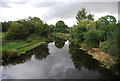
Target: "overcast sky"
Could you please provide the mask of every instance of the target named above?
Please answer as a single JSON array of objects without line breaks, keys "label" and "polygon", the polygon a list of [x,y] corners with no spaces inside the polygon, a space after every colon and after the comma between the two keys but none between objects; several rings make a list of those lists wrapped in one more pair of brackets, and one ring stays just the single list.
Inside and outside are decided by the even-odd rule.
[{"label": "overcast sky", "polygon": [[119,0],[87,0],[0,0],[0,21],[16,20],[20,19],[27,18],[30,16],[34,17],[35,16],[39,17],[41,19],[45,22],[49,24],[55,24],[58,20],[62,20],[69,26],[73,26],[71,25],[76,24],[76,21],[75,16],[78,10],[80,10],[82,8],[86,8],[87,12],[89,13],[93,13],[95,17],[94,16],[95,20],[96,20],[102,16],[109,15],[107,14],[115,16],[117,19],[118,17],[118,2]]}]

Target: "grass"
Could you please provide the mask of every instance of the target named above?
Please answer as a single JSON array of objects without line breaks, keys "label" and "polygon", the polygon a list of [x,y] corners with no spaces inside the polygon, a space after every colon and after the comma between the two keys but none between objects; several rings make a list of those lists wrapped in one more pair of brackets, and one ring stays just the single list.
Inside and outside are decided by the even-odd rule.
[{"label": "grass", "polygon": [[2,44],[2,51],[1,49],[0,51],[4,52],[3,53],[3,54],[7,52],[12,52],[10,51],[14,52],[13,51],[17,52],[18,55],[24,53],[29,50],[38,46],[44,43],[46,43],[44,42],[48,40],[45,38],[43,38],[37,35],[33,35],[28,38],[26,39],[28,40],[15,40],[14,41],[12,40],[3,41],[5,42]]},{"label": "grass", "polygon": [[5,34],[7,33],[4,32],[0,32],[0,38],[5,38]]}]

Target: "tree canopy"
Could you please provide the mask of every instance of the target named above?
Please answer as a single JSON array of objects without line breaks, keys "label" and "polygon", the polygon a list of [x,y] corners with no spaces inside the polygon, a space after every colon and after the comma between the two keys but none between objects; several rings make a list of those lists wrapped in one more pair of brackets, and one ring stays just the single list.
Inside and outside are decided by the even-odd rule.
[{"label": "tree canopy", "polygon": [[77,12],[76,17],[77,23],[80,23],[83,19],[86,20],[94,20],[93,16],[94,18],[94,15],[92,14],[87,14],[86,10],[87,9],[83,8]]},{"label": "tree canopy", "polygon": [[64,32],[62,33],[66,32],[66,28],[68,28],[67,24],[66,26],[64,22],[60,20],[60,21],[57,22],[55,26],[55,32]]},{"label": "tree canopy", "polygon": [[112,23],[116,23],[116,18],[114,16],[110,15],[105,15],[107,16],[104,16],[98,19],[99,20],[103,23],[107,25],[108,24]]}]

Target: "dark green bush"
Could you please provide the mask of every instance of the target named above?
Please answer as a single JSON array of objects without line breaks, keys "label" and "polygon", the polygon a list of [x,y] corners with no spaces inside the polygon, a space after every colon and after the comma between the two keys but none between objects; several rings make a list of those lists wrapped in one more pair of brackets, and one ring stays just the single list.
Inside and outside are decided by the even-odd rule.
[{"label": "dark green bush", "polygon": [[10,28],[8,30],[8,34],[7,32],[6,38],[11,40],[24,39],[28,36],[29,30],[27,30],[27,28],[23,25],[19,23],[15,22],[14,22],[10,24]]}]

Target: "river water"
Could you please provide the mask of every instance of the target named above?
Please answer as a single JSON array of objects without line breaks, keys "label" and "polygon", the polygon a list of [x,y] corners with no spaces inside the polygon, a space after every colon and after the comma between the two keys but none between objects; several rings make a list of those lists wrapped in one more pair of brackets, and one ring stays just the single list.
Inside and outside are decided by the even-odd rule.
[{"label": "river water", "polygon": [[86,52],[79,49],[80,47],[70,43],[69,41],[61,40],[60,39],[53,42],[49,43],[45,45],[42,45],[36,48],[29,51],[24,55],[18,56],[20,57],[12,58],[12,59],[8,61],[3,63],[2,69],[2,73],[1,77],[4,79],[101,79],[105,78],[109,79],[110,78],[114,78],[114,75],[109,71],[105,69],[100,67],[100,63],[92,58],[92,56],[88,55]]}]

